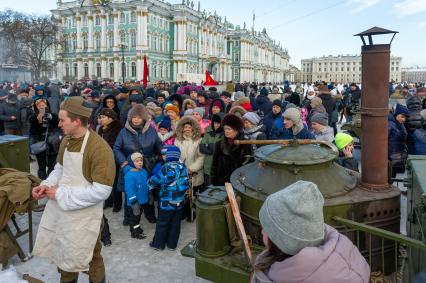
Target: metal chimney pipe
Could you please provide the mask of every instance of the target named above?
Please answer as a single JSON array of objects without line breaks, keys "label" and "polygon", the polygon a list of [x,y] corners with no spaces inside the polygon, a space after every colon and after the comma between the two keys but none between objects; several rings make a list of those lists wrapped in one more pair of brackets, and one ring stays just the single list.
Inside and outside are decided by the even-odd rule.
[{"label": "metal chimney pipe", "polygon": [[387,118],[389,111],[388,105],[389,101],[388,94],[388,90],[390,59],[390,44],[381,44],[379,45],[366,45],[362,46],[362,85],[361,108],[361,152],[362,156],[361,163],[361,186],[366,189],[375,191],[384,190],[389,187],[388,180],[388,141]]}]

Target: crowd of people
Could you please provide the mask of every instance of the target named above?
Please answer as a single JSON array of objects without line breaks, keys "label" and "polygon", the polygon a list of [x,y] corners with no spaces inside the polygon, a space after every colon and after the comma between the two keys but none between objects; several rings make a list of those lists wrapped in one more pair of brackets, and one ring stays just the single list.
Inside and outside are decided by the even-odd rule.
[{"label": "crowd of people", "polygon": [[[146,238],[140,223],[142,212],[150,223],[157,223],[154,239],[149,244],[155,250],[175,249],[179,239],[181,219],[194,220],[192,205],[187,196],[200,194],[210,185],[225,185],[234,170],[251,161],[254,152],[260,145],[236,144],[235,140],[268,140],[307,139],[333,143],[339,151],[338,165],[359,172],[358,160],[354,156],[355,141],[352,136],[338,130],[338,124],[351,121],[359,109],[362,97],[360,86],[354,83],[347,85],[320,82],[292,87],[286,81],[283,87],[264,84],[227,83],[225,90],[220,91],[215,87],[208,88],[188,83],[169,84],[162,81],[144,88],[139,82],[130,81],[119,85],[109,81],[101,82],[92,81],[61,85],[57,83],[37,84],[3,84],[0,90],[0,133],[27,136],[31,146],[43,140],[47,146],[43,151],[33,152],[38,165],[38,177],[43,180],[54,170],[56,162],[64,157],[59,146],[64,134],[61,130],[59,113],[66,101],[74,101],[76,96],[82,100],[83,117],[87,113],[87,126],[99,135],[113,152],[116,167],[111,193],[104,203],[104,208],[112,207],[113,212],[118,213],[123,209],[123,225],[129,227],[131,237],[138,239]],[[397,103],[390,109],[388,121],[389,159],[394,175],[405,169],[405,161],[408,154],[426,154],[426,88],[419,85],[397,85],[391,96],[402,95],[406,103]],[[104,245],[112,245],[107,219],[103,215],[102,241]],[[336,233],[329,227],[326,233]]]}]

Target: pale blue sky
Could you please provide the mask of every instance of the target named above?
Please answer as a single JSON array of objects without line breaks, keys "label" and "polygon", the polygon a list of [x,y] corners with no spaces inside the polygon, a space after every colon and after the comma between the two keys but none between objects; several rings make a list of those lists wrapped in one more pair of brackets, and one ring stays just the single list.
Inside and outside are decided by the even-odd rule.
[{"label": "pale blue sky", "polygon": [[[268,34],[274,39],[288,49],[291,57],[290,63],[300,67],[300,59],[325,55],[356,54],[360,52],[361,40],[352,35],[374,26],[377,26],[401,32],[394,39],[392,47],[392,55],[403,57],[403,66],[426,65],[426,0],[284,0],[265,0],[261,1],[243,0],[201,0],[201,8],[211,12],[215,10],[234,24],[242,26],[245,21],[250,28],[252,24],[252,14],[254,9],[256,15],[255,28],[259,30],[266,28]],[[21,0],[0,0],[0,11],[9,8],[30,13],[37,13],[48,14],[49,10],[56,7],[56,0],[39,0],[35,1]],[[173,3],[180,3],[180,0],[167,1]],[[198,1],[194,1],[196,7]]]}]

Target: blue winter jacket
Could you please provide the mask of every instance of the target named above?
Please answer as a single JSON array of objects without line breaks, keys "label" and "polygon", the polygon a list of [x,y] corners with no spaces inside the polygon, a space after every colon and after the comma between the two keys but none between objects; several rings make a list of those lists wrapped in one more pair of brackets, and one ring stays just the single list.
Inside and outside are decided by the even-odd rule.
[{"label": "blue winter jacket", "polygon": [[123,171],[125,175],[124,179],[124,186],[126,198],[126,205],[131,206],[135,201],[140,204],[146,204],[148,201],[148,192],[149,192],[147,183],[148,179],[148,172],[144,169],[138,170],[130,166],[126,166]]},{"label": "blue winter jacket", "polygon": [[399,153],[406,152],[406,148],[407,148],[406,144],[407,140],[407,132],[404,125],[397,122],[392,114],[388,114],[388,157],[390,160],[391,154],[395,153]]},{"label": "blue winter jacket", "polygon": [[[266,129],[266,133],[268,138],[272,137],[271,136],[272,131],[274,127],[275,123],[277,123],[277,121],[282,119],[282,114],[281,112],[277,114],[273,114],[272,111],[271,112],[267,114],[264,118],[263,123],[265,125]],[[281,129],[282,127],[282,122],[281,124]]]},{"label": "blue winter jacket", "polygon": [[298,134],[294,135],[292,129],[285,129],[283,120],[282,118],[280,119],[276,119],[274,125],[273,129],[271,131],[270,139],[315,139],[315,136],[310,131],[309,132],[305,123],[303,128]]},{"label": "blue winter jacket", "polygon": [[189,188],[189,179],[187,169],[184,163],[178,162],[166,162],[157,173],[158,174],[154,175],[149,179],[148,184],[150,190],[160,187],[159,195],[160,199],[160,208],[166,210],[178,210],[182,208],[186,196],[186,192]]},{"label": "blue winter jacket", "polygon": [[422,128],[420,129],[416,129],[413,134],[414,144],[415,150],[415,154],[418,155],[426,155],[426,129]]},{"label": "blue winter jacket", "polygon": [[[127,160],[127,156],[135,152],[140,151],[144,156],[144,162],[146,161],[145,158],[157,157],[161,153],[162,143],[155,129],[148,124],[141,130],[137,131],[130,127],[128,121],[124,127],[120,132],[117,138],[113,147],[114,156],[118,164],[120,165]],[[154,163],[149,168],[153,167],[156,164]],[[146,163],[145,166],[149,166]]]}]

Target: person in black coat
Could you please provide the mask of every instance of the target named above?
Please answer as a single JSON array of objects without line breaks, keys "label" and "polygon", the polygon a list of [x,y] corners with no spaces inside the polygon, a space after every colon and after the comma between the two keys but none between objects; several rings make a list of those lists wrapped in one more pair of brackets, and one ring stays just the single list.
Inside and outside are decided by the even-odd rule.
[{"label": "person in black coat", "polygon": [[56,161],[57,154],[59,150],[60,140],[59,136],[60,132],[58,125],[59,122],[57,114],[51,113],[47,99],[38,98],[34,103],[33,110],[34,111],[30,118],[30,140],[32,144],[46,140],[47,144],[47,150],[35,155],[38,165],[38,177],[43,180],[53,171]]},{"label": "person in black coat", "polygon": [[407,156],[407,132],[404,125],[406,119],[409,115],[408,109],[404,106],[400,104],[397,104],[394,113],[390,113],[388,116],[388,158],[391,163],[392,169],[392,177],[396,177],[396,173],[403,173],[405,170],[405,164]]},{"label": "person in black coat", "polygon": [[[108,108],[104,108],[100,113],[100,120],[101,122],[97,132],[109,145],[113,149],[116,139],[122,128],[122,124],[118,120],[117,114],[113,110]],[[104,208],[113,207],[113,212],[120,212],[122,205],[122,192],[118,190],[117,186],[118,182],[118,178],[120,170],[120,166],[116,163],[116,173],[112,190],[111,194],[105,202]]]},{"label": "person in black coat", "polygon": [[224,135],[217,143],[216,141],[213,157],[211,172],[211,184],[223,186],[226,182],[230,182],[230,177],[233,171],[245,164],[251,161],[251,158],[247,158],[248,155],[252,155],[252,149],[251,145],[235,145],[234,140],[243,140],[243,131],[244,125],[242,119],[233,114],[227,114],[222,121],[222,125],[224,130]]},{"label": "person in black coat", "polygon": [[258,113],[260,117],[264,117],[266,115],[271,112],[272,108],[272,103],[268,97],[268,90],[264,87],[262,87],[260,91],[260,94],[256,97],[255,102],[253,105],[253,110],[256,110]]},{"label": "person in black coat", "polygon": [[408,153],[410,154],[414,154],[415,152],[414,145],[413,134],[416,129],[422,128],[422,119],[420,113],[422,109],[422,102],[419,96],[413,95],[415,96],[410,96],[406,101],[406,106],[408,110],[409,114],[409,118],[408,116],[405,125],[406,125],[407,133],[407,143]]},{"label": "person in black coat", "polygon": [[282,115],[281,102],[278,98],[272,102],[272,111],[265,116],[263,121],[263,125],[264,125],[266,129],[265,132],[267,136],[268,140],[271,136],[272,130],[274,126],[277,121],[278,120],[282,119]]}]

